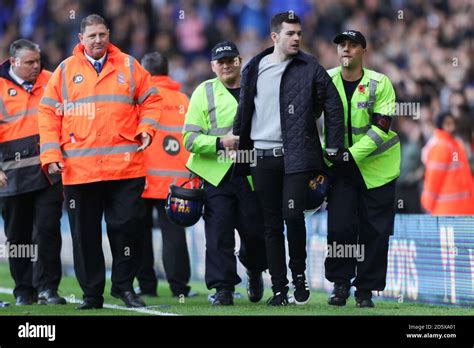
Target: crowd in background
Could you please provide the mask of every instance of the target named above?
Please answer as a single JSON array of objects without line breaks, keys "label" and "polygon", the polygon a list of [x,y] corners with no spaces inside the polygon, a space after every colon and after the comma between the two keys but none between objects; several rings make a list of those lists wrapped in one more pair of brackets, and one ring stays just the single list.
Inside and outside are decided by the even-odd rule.
[{"label": "crowd in background", "polygon": [[126,0],[0,0],[0,61],[9,58],[8,48],[11,42],[19,38],[29,38],[41,46],[45,67],[53,71],[61,61],[70,55],[76,43],[81,19],[92,12],[103,15],[109,23],[112,43],[140,60],[146,52],[155,50],[169,57],[171,77],[182,84],[182,90],[189,95],[200,82],[213,76],[209,62],[211,49],[218,41],[229,40],[236,42],[245,63],[259,51],[271,45],[268,24],[271,16],[278,12],[291,10],[301,17],[303,26],[303,50],[315,55],[327,70],[339,64],[332,38],[343,29],[355,29],[363,32],[369,42],[365,66],[388,75],[394,85],[398,102],[417,103],[420,113],[397,117],[393,126],[400,136],[402,144],[402,161],[401,176],[398,181],[399,197],[403,202],[399,207],[399,212],[420,212],[418,190],[423,178],[423,167],[421,161],[421,149],[433,133],[435,116],[440,112],[450,110],[458,121],[458,136],[464,145],[473,168],[474,72],[472,62],[474,54],[474,3],[470,0],[429,1],[417,0],[337,0]]}]

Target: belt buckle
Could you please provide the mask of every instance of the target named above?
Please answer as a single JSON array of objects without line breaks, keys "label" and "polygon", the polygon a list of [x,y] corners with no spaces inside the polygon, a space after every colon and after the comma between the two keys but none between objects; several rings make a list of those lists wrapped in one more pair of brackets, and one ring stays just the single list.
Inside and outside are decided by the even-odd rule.
[{"label": "belt buckle", "polygon": [[[272,149],[273,153],[274,158],[275,157],[279,157],[283,156],[284,152],[283,148],[274,148]],[[277,153],[278,151],[279,153],[279,154]]]}]

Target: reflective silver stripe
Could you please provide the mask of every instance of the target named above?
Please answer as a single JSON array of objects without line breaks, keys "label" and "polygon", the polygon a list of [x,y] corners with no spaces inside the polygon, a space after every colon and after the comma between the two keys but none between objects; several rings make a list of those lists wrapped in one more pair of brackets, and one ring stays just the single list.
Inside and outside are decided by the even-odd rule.
[{"label": "reflective silver stripe", "polygon": [[56,142],[50,142],[42,144],[41,143],[40,149],[40,153],[42,154],[46,151],[52,149],[60,150],[60,144]]},{"label": "reflective silver stripe", "polygon": [[141,125],[141,124],[145,123],[149,123],[156,129],[158,129],[159,125],[155,120],[147,117],[146,117],[142,119],[139,124]]},{"label": "reflective silver stripe", "polygon": [[425,190],[424,194],[426,194],[432,198],[438,201],[447,201],[465,198],[467,198],[471,196],[471,192],[467,191],[459,192],[460,193],[442,194],[436,194],[430,191]]},{"label": "reflective silver stripe", "polygon": [[134,59],[132,56],[128,55],[129,62],[130,66],[129,65],[130,75],[130,99],[133,100],[134,100],[135,90],[135,83],[133,75],[134,71]]},{"label": "reflective silver stripe", "polygon": [[187,151],[191,151],[194,140],[200,135],[202,134],[198,133],[192,133],[187,140],[185,144],[185,147]]},{"label": "reflective silver stripe", "polygon": [[4,123],[9,123],[17,121],[19,119],[29,115],[35,115],[38,113],[38,109],[36,108],[32,108],[34,109],[27,109],[20,112],[14,114],[4,119]]},{"label": "reflective silver stripe", "polygon": [[[351,127],[353,136],[354,135],[357,135],[366,134],[366,132],[370,129],[370,125],[366,125],[368,126],[360,127]],[[345,131],[345,133],[348,133],[348,129],[346,126]]]},{"label": "reflective silver stripe", "polygon": [[208,103],[208,113],[210,120],[212,129],[216,129],[217,127],[216,110],[214,96],[213,87],[213,83],[209,82],[205,84],[206,92]]},{"label": "reflective silver stripe", "polygon": [[147,172],[148,175],[153,176],[171,176],[176,177],[189,178],[190,174],[189,172],[181,171],[166,170],[148,169]]},{"label": "reflective silver stripe", "polygon": [[63,150],[62,153],[64,158],[81,157],[101,155],[107,155],[124,153],[129,152],[136,152],[138,145],[122,145],[107,147],[88,148],[82,149]]},{"label": "reflective silver stripe", "polygon": [[102,102],[119,102],[123,103],[134,104],[134,102],[132,98],[131,100],[128,96],[119,94],[100,94],[98,95],[97,95],[81,98],[74,101],[69,101],[68,99],[66,106],[70,103],[71,104],[85,103]]},{"label": "reflective silver stripe", "polygon": [[224,135],[228,133],[232,130],[233,126],[228,126],[230,127],[226,127],[220,128],[210,129],[208,133],[210,135],[216,135],[214,136]]},{"label": "reflective silver stripe", "polygon": [[3,115],[4,118],[7,118],[8,116],[8,112],[3,101],[3,97],[1,98],[0,99],[0,115]]},{"label": "reflective silver stripe", "polygon": [[202,128],[196,125],[189,124],[185,124],[183,130],[183,132],[198,132],[206,134],[207,132],[207,130],[205,130]]},{"label": "reflective silver stripe", "polygon": [[378,82],[376,80],[370,79],[369,84],[369,91],[368,108],[368,112],[369,116],[371,116],[373,112],[373,108],[375,104],[376,96],[376,91]]},{"label": "reflective silver stripe", "polygon": [[372,152],[369,156],[372,156],[377,155],[386,151],[390,148],[399,143],[399,138],[398,136],[394,136],[394,137],[390,139],[381,145],[379,145],[377,149]]},{"label": "reflective silver stripe", "polygon": [[40,164],[40,157],[38,156],[22,159],[18,161],[13,161],[3,162],[2,165],[2,170],[7,171],[5,170],[10,170],[22,168],[36,165]]},{"label": "reflective silver stripe", "polygon": [[193,125],[187,124],[186,126],[185,124],[183,131],[186,132],[198,132],[202,134],[204,134],[216,136],[224,135],[230,132],[233,128],[233,126],[231,126],[220,128],[211,129],[207,130],[195,125]]},{"label": "reflective silver stripe", "polygon": [[381,146],[383,144],[383,140],[374,130],[370,129],[369,129],[366,134],[376,143],[377,147]]},{"label": "reflective silver stripe", "polygon": [[156,129],[168,132],[182,132],[183,128],[182,126],[170,126],[157,124]]},{"label": "reflective silver stripe", "polygon": [[63,100],[67,100],[69,99],[68,96],[67,86],[66,75],[65,64],[63,61],[60,65],[61,71],[61,75],[62,81],[61,90],[62,98]]},{"label": "reflective silver stripe", "polygon": [[40,104],[42,104],[50,106],[57,108],[57,107],[61,107],[62,104],[58,101],[52,98],[47,97],[43,97],[40,102]]},{"label": "reflective silver stripe", "polygon": [[157,94],[158,93],[158,89],[156,87],[152,87],[142,95],[138,100],[138,104],[142,104],[146,99],[149,96],[153,94]]},{"label": "reflective silver stripe", "polygon": [[436,162],[428,162],[426,166],[427,169],[444,170],[453,170],[458,169],[462,167],[462,164],[459,162],[444,163]]}]

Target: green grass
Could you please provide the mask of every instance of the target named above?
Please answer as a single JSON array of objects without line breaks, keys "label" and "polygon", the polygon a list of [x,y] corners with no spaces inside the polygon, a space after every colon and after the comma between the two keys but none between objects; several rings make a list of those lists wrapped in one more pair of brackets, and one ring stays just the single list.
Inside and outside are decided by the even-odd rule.
[{"label": "green grass", "polygon": [[[308,305],[300,306],[293,305],[286,307],[274,308],[266,306],[265,301],[271,294],[271,290],[266,290],[264,298],[260,303],[251,303],[246,299],[244,287],[235,289],[245,297],[235,300],[235,305],[231,307],[211,307],[206,299],[209,292],[203,283],[197,282],[191,284],[193,289],[200,294],[196,298],[184,298],[184,303],[180,303],[179,299],[173,298],[166,282],[160,282],[158,299],[144,298],[151,310],[182,315],[204,315],[208,316],[221,315],[260,315],[265,316],[282,315],[313,315],[336,316],[341,315],[345,316],[376,315],[393,316],[416,315],[424,316],[431,315],[439,316],[462,315],[474,315],[473,308],[461,308],[409,303],[399,303],[395,301],[379,300],[375,297],[376,308],[365,309],[355,308],[355,300],[351,297],[345,307],[334,307],[326,304],[327,294],[323,292],[313,291],[311,301]],[[84,311],[73,310],[78,304],[69,304],[62,306],[51,306],[35,305],[18,307],[14,305],[14,296],[7,294],[0,294],[0,299],[11,303],[10,307],[0,308],[0,316],[13,315],[27,316],[32,315],[85,315],[90,316],[101,315],[126,316],[145,315],[149,314],[117,309],[108,309]],[[60,287],[60,294],[68,298],[74,295],[76,299],[82,299],[82,293],[75,277],[63,277]],[[0,287],[7,288],[13,288],[13,283],[6,263],[0,263]],[[108,279],[104,296],[106,304],[124,305],[121,301],[110,296],[110,281]]]}]

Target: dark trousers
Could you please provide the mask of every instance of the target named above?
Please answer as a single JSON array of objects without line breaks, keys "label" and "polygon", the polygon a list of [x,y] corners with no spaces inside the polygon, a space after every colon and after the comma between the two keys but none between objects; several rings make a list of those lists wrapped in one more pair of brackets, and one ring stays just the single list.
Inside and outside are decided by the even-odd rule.
[{"label": "dark trousers", "polygon": [[262,205],[265,228],[265,238],[268,262],[272,283],[272,289],[274,293],[279,292],[288,293],[288,286],[284,230],[284,222],[286,225],[289,250],[289,265],[293,278],[305,272],[306,266],[306,230],[304,214],[306,195],[311,173],[307,172],[292,174],[285,174],[283,157],[259,157],[256,166],[251,168],[257,194]]},{"label": "dark trousers", "polygon": [[235,244],[235,228],[238,232],[241,242],[238,258],[247,270],[254,272],[261,272],[267,269],[262,217],[255,193],[251,189],[250,185],[246,177],[237,177],[230,179],[226,178],[216,187],[206,182],[204,186],[205,194],[205,208],[204,213],[206,244],[206,260],[205,279],[208,290],[212,288],[234,290],[236,284],[240,283],[241,280],[237,273],[236,257],[234,252]]},{"label": "dark trousers", "polygon": [[60,182],[44,189],[8,197],[2,197],[3,207],[2,211],[5,224],[5,233],[10,246],[32,245],[37,246],[37,261],[33,262],[32,258],[18,257],[9,258],[10,271],[15,283],[14,293],[15,297],[33,295],[46,289],[57,290],[60,282],[62,273],[60,256],[62,239],[61,240],[60,222],[63,200],[62,185]]},{"label": "dark trousers", "polygon": [[154,259],[152,234],[153,222],[153,209],[156,207],[158,214],[158,224],[160,228],[162,236],[162,259],[167,280],[173,295],[178,296],[181,294],[188,295],[190,288],[188,285],[191,273],[189,255],[187,245],[185,228],[174,224],[170,222],[166,214],[165,209],[166,199],[144,199],[146,210],[145,223],[144,221],[143,250],[140,265],[137,275],[137,277],[141,291],[147,293],[155,293],[157,289],[157,279],[154,267]]},{"label": "dark trousers", "polygon": [[105,284],[105,265],[102,247],[102,233],[101,222],[104,213],[113,261],[112,266],[112,292],[133,291],[133,283],[138,267],[141,235],[143,231],[143,203],[140,197],[143,191],[145,178],[139,178],[99,182],[77,185],[66,185],[64,189],[73,242],[74,267],[76,276],[84,294],[84,298],[101,302]]},{"label": "dark trousers", "polygon": [[328,246],[341,245],[347,250],[345,246],[360,245],[359,252],[365,251],[356,257],[346,257],[350,255],[327,257],[325,261],[325,275],[328,280],[335,283],[350,283],[351,279],[355,277],[352,285],[359,289],[366,290],[375,290],[382,291],[386,286],[387,259],[389,244],[389,237],[393,232],[395,209],[395,180],[380,187],[372,189],[367,189],[357,168],[353,168],[350,175],[341,171],[334,178],[328,198]]}]

